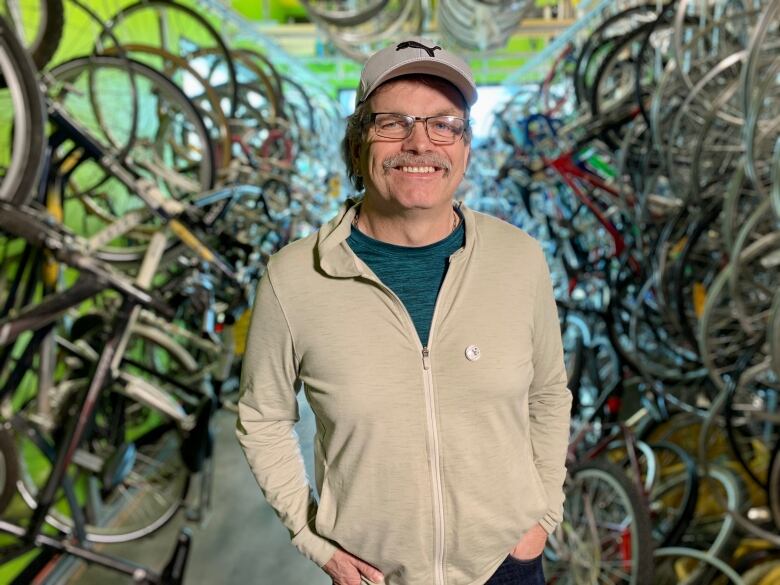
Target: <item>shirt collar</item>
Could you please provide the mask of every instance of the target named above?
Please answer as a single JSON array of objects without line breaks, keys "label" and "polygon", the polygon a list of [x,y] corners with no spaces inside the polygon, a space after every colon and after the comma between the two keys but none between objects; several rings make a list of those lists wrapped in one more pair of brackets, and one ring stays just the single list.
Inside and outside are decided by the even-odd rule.
[{"label": "shirt collar", "polygon": [[[361,199],[348,199],[333,219],[326,223],[320,228],[317,239],[317,262],[321,270],[326,274],[333,277],[347,278],[360,276],[362,272],[357,263],[357,257],[351,250],[346,242],[351,232],[351,225]],[[464,256],[469,256],[477,237],[474,212],[468,208],[463,202],[457,201],[453,204],[460,212],[464,219],[466,232]]]}]

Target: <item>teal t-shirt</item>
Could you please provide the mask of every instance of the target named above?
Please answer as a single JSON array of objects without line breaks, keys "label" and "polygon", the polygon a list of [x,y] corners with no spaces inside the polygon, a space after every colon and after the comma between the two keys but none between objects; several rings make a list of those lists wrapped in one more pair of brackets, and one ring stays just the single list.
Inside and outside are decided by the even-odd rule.
[{"label": "teal t-shirt", "polygon": [[398,296],[410,315],[423,346],[427,345],[436,300],[447,271],[450,256],[465,244],[465,224],[461,220],[458,226],[448,237],[429,245],[420,247],[409,247],[390,244],[371,238],[353,227],[347,242],[356,255],[369,266],[379,279]]}]

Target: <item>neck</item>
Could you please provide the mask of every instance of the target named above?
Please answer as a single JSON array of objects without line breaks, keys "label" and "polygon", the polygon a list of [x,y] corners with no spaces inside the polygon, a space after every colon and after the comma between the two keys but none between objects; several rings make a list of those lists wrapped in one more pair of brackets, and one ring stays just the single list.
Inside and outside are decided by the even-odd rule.
[{"label": "neck", "polygon": [[391,244],[410,247],[418,247],[428,245],[442,240],[452,233],[461,219],[450,204],[443,209],[409,210],[402,214],[385,214],[371,205],[369,201],[364,200],[358,209],[357,222],[352,222],[360,231],[373,238]]}]

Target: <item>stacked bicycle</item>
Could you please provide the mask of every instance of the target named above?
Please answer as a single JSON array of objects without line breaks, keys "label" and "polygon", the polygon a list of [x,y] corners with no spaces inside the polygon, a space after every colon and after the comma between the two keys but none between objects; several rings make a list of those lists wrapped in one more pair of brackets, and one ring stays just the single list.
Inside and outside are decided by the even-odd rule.
[{"label": "stacked bicycle", "polygon": [[777,27],[780,4],[775,1],[742,3],[618,2],[556,58],[541,82],[519,90],[497,116],[491,141],[475,152],[469,203],[523,227],[543,241],[554,274],[571,387],[575,398],[565,521],[550,541],[546,554],[548,579],[556,583],[777,583],[780,563],[780,418],[777,411],[780,388],[780,297],[778,293],[780,227],[780,149],[777,142]]},{"label": "stacked bicycle", "polygon": [[16,582],[30,582],[54,554],[65,554],[124,573],[141,583],[180,583],[189,549],[189,532],[182,530],[169,563],[159,572],[106,553],[104,545],[142,538],[168,523],[184,507],[196,521],[207,513],[211,488],[212,415],[238,381],[240,345],[230,332],[245,322],[266,257],[288,241],[313,230],[336,203],[328,163],[337,125],[333,106],[287,74],[280,73],[262,52],[248,46],[230,49],[209,20],[184,4],[159,0],[140,2],[103,15],[81,1],[9,2],[0,19],[0,378],[0,530],[13,538],[0,542],[0,564],[28,562],[33,551],[42,551],[16,576]]},{"label": "stacked bicycle", "polygon": [[[534,3],[526,0],[439,0],[435,4],[427,0],[370,0],[363,2],[344,3],[327,0],[301,0],[310,18],[326,35],[335,48],[343,54],[357,61],[365,61],[371,54],[385,45],[402,37],[423,36],[444,37],[464,50],[479,54],[505,47],[524,19],[534,10]],[[431,30],[434,20],[437,26],[435,30]]]}]

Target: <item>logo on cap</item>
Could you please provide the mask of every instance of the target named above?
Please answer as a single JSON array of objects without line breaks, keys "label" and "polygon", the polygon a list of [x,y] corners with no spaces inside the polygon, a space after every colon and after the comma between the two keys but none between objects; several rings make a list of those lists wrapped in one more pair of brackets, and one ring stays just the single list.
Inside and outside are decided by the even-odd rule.
[{"label": "logo on cap", "polygon": [[436,49],[441,50],[443,49],[440,46],[428,47],[416,41],[404,41],[406,42],[399,43],[396,47],[396,51],[398,51],[407,48],[416,48],[425,50],[430,57],[435,57],[434,53]]}]

